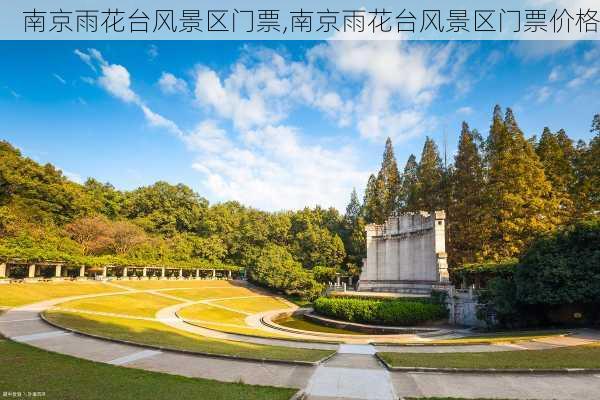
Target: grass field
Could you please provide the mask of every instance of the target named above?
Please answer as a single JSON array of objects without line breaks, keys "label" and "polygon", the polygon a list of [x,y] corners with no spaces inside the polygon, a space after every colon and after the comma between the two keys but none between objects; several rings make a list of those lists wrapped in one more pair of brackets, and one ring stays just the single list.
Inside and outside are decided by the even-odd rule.
[{"label": "grass field", "polygon": [[317,361],[335,352],[328,350],[318,350],[272,346],[233,341],[213,339],[178,330],[158,322],[143,320],[139,320],[84,314],[77,314],[50,310],[45,313],[46,318],[57,325],[108,338],[130,341],[141,344],[170,348],[171,349],[243,357],[255,359],[283,360],[288,361]]},{"label": "grass field", "polygon": [[178,303],[178,301],[152,294],[146,293],[133,293],[126,294],[93,298],[77,300],[60,304],[59,307],[63,308],[121,314],[143,317],[148,317],[153,318],[158,310]]},{"label": "grass field", "polygon": [[13,307],[56,298],[69,296],[99,293],[116,292],[120,291],[119,289],[111,286],[96,282],[62,282],[29,283],[9,284],[0,285],[0,306],[7,307]]},{"label": "grass field", "polygon": [[600,368],[600,344],[595,344],[540,350],[525,350],[492,352],[486,352],[434,353],[406,353],[384,352],[378,353],[387,363],[394,367],[423,367],[438,368],[513,369],[547,369],[570,368]]},{"label": "grass field", "polygon": [[362,333],[353,331],[330,327],[325,326],[314,323],[301,317],[288,316],[284,318],[273,321],[277,324],[294,329],[304,330],[311,331],[327,333],[340,334],[359,335]]},{"label": "grass field", "polygon": [[199,288],[208,286],[213,287],[231,287],[232,285],[229,281],[221,280],[124,280],[115,282],[119,285],[137,289],[151,289],[174,288]]},{"label": "grass field", "polygon": [[446,344],[450,345],[461,344],[476,344],[480,343],[484,344],[491,343],[511,343],[526,340],[538,339],[562,335],[569,333],[567,330],[534,330],[530,331],[523,331],[501,332],[489,333],[461,338],[430,341],[429,344]]},{"label": "grass field", "polygon": [[49,352],[14,342],[0,339],[0,387],[3,392],[21,392],[23,397],[28,397],[27,393],[44,392],[43,398],[50,400],[82,399],[91,400],[123,400],[136,399],[161,400],[175,397],[179,399],[190,399],[232,400],[239,399],[266,400],[287,400],[295,393],[295,389],[254,386],[237,383],[227,383],[210,380],[184,377],[115,366],[84,360]]}]

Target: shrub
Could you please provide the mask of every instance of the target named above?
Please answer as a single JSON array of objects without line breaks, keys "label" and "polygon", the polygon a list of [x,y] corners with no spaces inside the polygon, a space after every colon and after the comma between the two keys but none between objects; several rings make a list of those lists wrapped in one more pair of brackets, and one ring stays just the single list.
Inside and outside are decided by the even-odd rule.
[{"label": "shrub", "polygon": [[428,321],[437,320],[447,317],[447,311],[443,305],[428,301],[410,299],[376,300],[337,297],[333,298],[321,297],[314,302],[314,309],[317,313],[334,318],[351,322],[372,324],[406,326],[407,325],[414,325]]},{"label": "shrub", "polygon": [[287,295],[296,296],[306,299],[312,300],[321,294],[323,286],[314,280],[312,273],[304,269],[301,264],[295,261],[291,255],[284,247],[271,244],[262,249],[255,262],[248,271],[248,278],[253,282],[259,285],[283,292]]}]

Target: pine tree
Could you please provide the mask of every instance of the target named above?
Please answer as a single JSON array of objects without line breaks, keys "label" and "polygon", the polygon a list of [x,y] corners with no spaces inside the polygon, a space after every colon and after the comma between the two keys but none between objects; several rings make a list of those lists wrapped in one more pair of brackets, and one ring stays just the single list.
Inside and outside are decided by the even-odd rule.
[{"label": "pine tree", "polygon": [[417,186],[418,182],[417,174],[418,166],[415,155],[411,154],[408,159],[403,172],[400,199],[400,208],[402,212],[412,212],[418,210]]},{"label": "pine tree", "polygon": [[358,194],[357,196],[356,188],[353,188],[350,201],[346,208],[345,219],[347,224],[354,224],[361,214],[362,210],[361,209],[361,205],[358,199]]},{"label": "pine tree", "polygon": [[398,210],[401,182],[396,160],[395,158],[391,139],[388,137],[386,141],[381,168],[378,175],[378,179],[382,181],[383,190],[382,197],[383,213],[386,219]]},{"label": "pine tree", "polygon": [[504,122],[501,118],[500,106],[496,106],[489,136],[486,145],[486,161],[488,172],[488,183],[486,187],[485,206],[492,234],[486,245],[486,255],[491,258],[500,259],[516,256],[529,242],[537,234],[553,229],[556,225],[559,204],[552,196],[550,182],[546,179],[542,165],[530,142],[526,140],[515,119],[511,109],[507,109]]},{"label": "pine tree", "polygon": [[368,181],[365,191],[365,194],[363,202],[363,210],[365,222],[370,223],[382,223],[385,219],[383,212],[382,195],[382,181],[374,176],[376,175],[371,174]]},{"label": "pine tree", "polygon": [[597,131],[596,136],[587,144],[583,141],[579,141],[576,149],[574,158],[576,181],[573,196],[575,203],[575,217],[582,219],[600,210],[600,172],[600,115],[594,116],[594,122],[599,124],[597,128],[591,131]]},{"label": "pine tree", "polygon": [[424,210],[429,211],[443,208],[444,199],[442,186],[444,170],[437,146],[433,140],[427,137],[423,148],[422,155],[417,169],[418,191],[418,199],[417,204],[420,210]]},{"label": "pine tree", "polygon": [[561,222],[568,222],[572,216],[574,203],[571,194],[575,185],[575,174],[572,159],[574,152],[573,144],[563,129],[554,135],[547,126],[544,130],[536,147],[536,152],[543,166],[545,174],[552,185],[552,194],[560,204],[559,211],[561,218]]},{"label": "pine tree", "polygon": [[448,231],[449,262],[452,267],[464,263],[482,261],[484,245],[489,234],[489,227],[486,222],[484,208],[484,191],[485,183],[483,161],[478,146],[480,139],[477,131],[471,132],[467,123],[463,122],[459,141],[458,152],[455,158],[454,166],[451,177],[451,201],[448,207],[447,227]]}]

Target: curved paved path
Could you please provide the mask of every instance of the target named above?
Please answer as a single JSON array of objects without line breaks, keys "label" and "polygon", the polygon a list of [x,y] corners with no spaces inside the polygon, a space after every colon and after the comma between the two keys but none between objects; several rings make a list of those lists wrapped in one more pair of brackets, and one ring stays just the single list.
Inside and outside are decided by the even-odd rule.
[{"label": "curved paved path", "polygon": [[[404,396],[499,397],[504,398],[526,399],[597,400],[597,395],[600,391],[600,375],[522,374],[460,374],[388,372],[373,356],[376,347],[369,345],[339,345],[337,355],[318,367],[223,359],[157,350],[74,334],[52,327],[39,318],[39,313],[62,302],[93,297],[107,296],[133,292],[129,290],[122,292],[97,294],[60,298],[11,309],[0,316],[0,334],[14,340],[52,351],[90,360],[167,373],[225,381],[298,388],[304,388],[309,399],[374,399],[389,400]],[[418,351],[480,351],[515,350],[515,347],[487,346],[460,346],[378,347],[377,350]],[[599,339],[597,332],[584,332],[574,337],[541,339],[532,343],[553,346],[580,344],[580,340],[586,341]],[[176,307],[169,307],[160,311],[158,316],[165,322],[179,328],[184,323],[187,331],[190,326],[173,317]],[[227,338],[248,340],[248,336],[225,334]],[[214,335],[217,331],[198,329],[197,333]],[[299,342],[289,342],[294,346],[298,346]],[[144,289],[135,292],[149,292]]]}]

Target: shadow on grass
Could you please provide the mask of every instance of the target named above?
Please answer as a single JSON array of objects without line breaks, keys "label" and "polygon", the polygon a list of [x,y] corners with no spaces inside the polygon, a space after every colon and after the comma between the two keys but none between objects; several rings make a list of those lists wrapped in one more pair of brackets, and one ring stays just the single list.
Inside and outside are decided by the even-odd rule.
[{"label": "shadow on grass", "polygon": [[209,338],[178,330],[156,321],[128,319],[87,314],[77,314],[69,312],[48,311],[43,314],[48,321],[61,327],[105,338],[121,340],[139,344],[158,347],[162,348],[245,358],[257,360],[296,361],[302,361],[315,362],[333,353],[329,350],[318,350],[266,345]]}]

